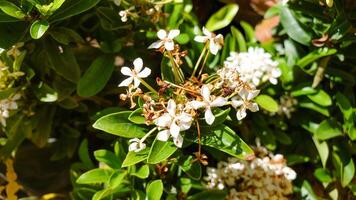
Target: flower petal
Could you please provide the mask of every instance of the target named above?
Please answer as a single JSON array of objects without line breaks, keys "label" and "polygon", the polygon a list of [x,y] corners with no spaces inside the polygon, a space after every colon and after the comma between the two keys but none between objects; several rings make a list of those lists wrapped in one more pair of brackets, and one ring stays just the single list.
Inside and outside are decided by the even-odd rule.
[{"label": "flower petal", "polygon": [[174,42],[172,41],[168,41],[164,43],[165,49],[169,51],[175,50],[174,49]]},{"label": "flower petal", "polygon": [[173,136],[171,137],[176,137],[178,136],[180,131],[180,127],[176,124],[176,120],[174,121],[173,122],[170,127],[170,131],[169,129],[171,135]]},{"label": "flower petal", "polygon": [[251,90],[253,91],[249,91],[247,96],[247,100],[250,100],[254,98],[259,94],[260,90]]},{"label": "flower petal", "polygon": [[141,58],[137,58],[133,61],[134,67],[134,69],[136,73],[138,73],[142,70],[143,66],[143,60]]},{"label": "flower petal", "polygon": [[159,40],[160,41],[157,41],[151,44],[148,48],[148,49],[152,49],[155,48],[153,49],[158,49],[163,45],[163,41]]},{"label": "flower petal", "polygon": [[157,32],[157,37],[162,40],[163,39],[167,37],[167,32],[164,30],[162,29]]},{"label": "flower petal", "polygon": [[228,101],[224,98],[222,97],[218,97],[209,105],[212,107],[219,107],[224,106],[227,102]]},{"label": "flower petal", "polygon": [[140,79],[136,77],[133,78],[134,82],[134,88],[138,88],[140,84]]},{"label": "flower petal", "polygon": [[171,124],[172,118],[168,113],[166,113],[164,114],[155,120],[155,124],[160,127],[167,127]]},{"label": "flower petal", "polygon": [[129,145],[129,151],[136,151],[139,147],[138,148],[138,143],[136,142],[132,143]]},{"label": "flower petal", "polygon": [[140,73],[139,72],[137,76],[141,78],[145,78],[149,76],[151,73],[151,69],[147,67],[145,67]]},{"label": "flower petal", "polygon": [[205,36],[196,36],[194,39],[196,42],[204,43],[209,39]]},{"label": "flower petal", "polygon": [[167,109],[168,113],[172,116],[175,116],[176,112],[176,104],[174,100],[172,99],[171,98],[168,102]]},{"label": "flower petal", "polygon": [[201,88],[201,95],[203,96],[204,100],[209,102],[210,100],[210,90],[208,86],[207,85],[203,85]]},{"label": "flower petal", "polygon": [[204,35],[205,35],[209,37],[212,37],[212,33],[204,27],[202,28]]},{"label": "flower petal", "polygon": [[234,98],[231,100],[231,105],[235,108],[237,108],[243,105],[244,103],[244,101],[240,99]]},{"label": "flower petal", "polygon": [[220,45],[216,44],[214,41],[210,40],[209,48],[210,52],[214,55],[216,55],[219,49],[220,49]]},{"label": "flower petal", "polygon": [[161,141],[167,141],[170,135],[169,130],[164,130],[160,131],[157,135],[157,139]]},{"label": "flower petal", "polygon": [[131,69],[125,66],[121,68],[121,73],[124,75],[128,76],[132,76],[132,72]]},{"label": "flower petal", "polygon": [[237,119],[240,120],[241,120],[246,117],[247,113],[246,115],[246,111],[244,107],[243,107],[239,109],[238,108],[236,115]]},{"label": "flower petal", "polygon": [[210,108],[207,108],[205,112],[205,119],[208,125],[209,123],[209,125],[213,124],[213,123],[215,119],[215,117],[212,112]]},{"label": "flower petal", "polygon": [[257,112],[259,109],[259,107],[257,103],[251,103],[250,105],[249,103],[248,109],[253,112]]},{"label": "flower petal", "polygon": [[118,87],[122,87],[126,86],[126,87],[130,85],[132,83],[133,79],[133,77],[128,77],[130,78],[127,78],[121,82],[118,86]]},{"label": "flower petal", "polygon": [[172,39],[176,37],[180,34],[180,30],[176,29],[172,29],[174,30],[169,31],[168,36],[167,38]]},{"label": "flower petal", "polygon": [[181,148],[183,143],[183,137],[179,134],[178,136],[173,138],[174,144],[179,148]]},{"label": "flower petal", "polygon": [[206,106],[206,103],[199,101],[190,101],[192,102],[188,102],[187,105],[187,106],[192,108],[196,110],[198,109]]}]

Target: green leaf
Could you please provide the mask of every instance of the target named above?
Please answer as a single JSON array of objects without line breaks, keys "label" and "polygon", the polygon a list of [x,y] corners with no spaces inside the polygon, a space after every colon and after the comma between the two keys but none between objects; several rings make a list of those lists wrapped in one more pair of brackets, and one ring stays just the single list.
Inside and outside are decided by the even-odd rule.
[{"label": "green leaf", "polygon": [[333,161],[337,174],[340,179],[341,183],[342,186],[345,187],[351,182],[354,177],[355,173],[355,166],[352,157],[343,151],[334,151],[332,155]]},{"label": "green leaf", "polygon": [[346,96],[339,92],[338,92],[335,97],[336,97],[337,105],[343,114],[345,121],[346,121],[352,118],[353,115],[352,106],[350,102]]},{"label": "green leaf", "polygon": [[163,193],[163,184],[161,180],[155,180],[148,184],[147,188],[146,189],[146,195],[147,200],[160,200]]},{"label": "green leaf", "polygon": [[255,102],[264,109],[270,112],[277,112],[279,109],[278,103],[271,97],[267,95],[259,95],[255,98]]},{"label": "green leaf", "polygon": [[170,82],[174,82],[174,75],[172,69],[171,63],[169,59],[170,58],[164,57],[163,56],[161,63],[161,75],[162,79]]},{"label": "green leaf", "polygon": [[199,162],[198,161],[194,161],[194,157],[192,156],[185,156],[180,158],[179,165],[184,172],[190,177],[193,179],[197,180],[201,180],[200,179],[202,175],[202,168]]},{"label": "green leaf", "polygon": [[165,142],[161,141],[160,141],[156,138],[153,143],[150,151],[148,157],[147,162],[151,164],[156,164],[165,160],[171,156],[177,149],[177,148],[171,140]]},{"label": "green leaf", "polygon": [[240,24],[242,28],[243,28],[246,35],[250,43],[252,43],[256,42],[255,34],[254,29],[251,25],[244,21],[241,21]]},{"label": "green leaf", "polygon": [[78,83],[77,88],[78,95],[85,97],[88,97],[96,95],[99,92],[105,87],[111,76],[113,71],[114,71],[114,57],[110,55],[103,55],[95,59],[88,69],[80,79]]},{"label": "green leaf", "polygon": [[50,9],[51,12],[53,12],[60,8],[65,1],[66,0],[54,0],[52,5]]},{"label": "green leaf", "polygon": [[126,156],[125,160],[123,162],[122,167],[126,167],[137,164],[138,163],[147,159],[149,151],[148,147],[147,149],[146,147],[145,149],[139,152],[130,151]]},{"label": "green leaf", "polygon": [[56,107],[48,105],[45,105],[41,107],[41,108],[37,110],[36,115],[36,126],[32,136],[30,139],[33,142],[39,147],[44,147],[47,143],[50,136],[52,132],[52,127],[56,110]]},{"label": "green leaf", "polygon": [[41,83],[33,89],[33,91],[37,98],[42,102],[53,102],[57,101],[58,97],[58,93],[52,88],[47,85],[48,84],[42,83]]},{"label": "green leaf", "polygon": [[38,39],[42,37],[48,29],[50,25],[49,24],[46,20],[35,20],[37,21],[33,22],[30,28],[30,34],[33,39]]},{"label": "green leaf", "polygon": [[188,197],[188,200],[203,200],[201,199],[208,200],[225,200],[227,195],[227,192],[224,190],[205,190],[205,191],[198,193]]},{"label": "green leaf", "polygon": [[4,0],[0,0],[0,10],[1,10],[8,15],[18,19],[24,19],[26,16],[24,12],[18,7],[14,4],[10,2]]},{"label": "green leaf", "polygon": [[0,21],[1,23],[6,22],[16,22],[20,20],[16,18],[10,16],[5,13],[0,9]]},{"label": "green leaf", "polygon": [[320,89],[317,92],[317,93],[312,94],[306,96],[315,103],[325,107],[328,106],[332,105],[332,100],[331,98],[324,90]]},{"label": "green leaf", "polygon": [[72,42],[80,43],[84,43],[84,41],[80,35],[78,33],[71,29],[63,27],[57,27],[55,28],[50,30],[49,33],[49,34],[53,39],[62,44],[67,45]]},{"label": "green leaf", "polygon": [[91,184],[104,183],[108,181],[113,171],[111,169],[107,169],[97,168],[98,169],[93,169],[84,173],[76,180],[76,183],[81,184]]},{"label": "green leaf", "polygon": [[303,87],[299,89],[295,89],[295,90],[291,92],[291,95],[294,97],[308,95],[317,93],[317,90],[311,87]]},{"label": "green leaf", "polygon": [[108,133],[122,137],[129,138],[140,138],[144,136],[145,134],[145,129],[139,126],[134,124],[130,121],[128,119],[131,113],[131,111],[122,111],[124,112],[120,112],[107,115],[100,118],[94,123],[93,127],[100,130],[104,131]]},{"label": "green leaf", "polygon": [[322,121],[316,131],[315,134],[316,137],[321,140],[326,140],[336,137],[343,135],[339,125],[337,121],[332,119],[327,119],[323,121]]},{"label": "green leaf", "polygon": [[79,157],[82,162],[88,169],[93,168],[94,168],[94,165],[90,157],[88,149],[88,143],[87,139],[84,139],[81,143],[79,147],[78,153],[79,155]]},{"label": "green leaf", "polygon": [[310,184],[307,180],[304,180],[304,181],[301,188],[301,193],[302,199],[315,200],[319,200],[318,196],[317,196],[313,190],[312,186]]},{"label": "green leaf", "polygon": [[45,51],[48,55],[51,66],[56,72],[64,78],[74,83],[78,82],[80,78],[80,69],[75,56],[73,52],[68,46],[62,46],[61,50],[53,41],[52,41],[52,42],[49,41],[45,43]]},{"label": "green leaf", "polygon": [[226,119],[229,115],[231,108],[230,108],[223,110],[219,109],[215,109],[214,108],[213,113],[215,117],[215,119],[213,123],[214,124],[209,125],[207,124],[205,119],[203,118],[199,118],[199,123],[201,127],[213,127],[222,124]]},{"label": "green leaf", "polygon": [[150,170],[149,172],[149,167],[148,165],[144,165],[137,171],[130,174],[133,176],[135,176],[141,179],[145,179],[148,178]]},{"label": "green leaf", "polygon": [[241,52],[245,52],[247,51],[247,47],[246,42],[243,35],[236,27],[232,26],[231,27],[231,32],[233,37],[237,43],[239,48],[238,47],[240,53]]},{"label": "green leaf", "polygon": [[320,168],[316,169],[314,172],[314,176],[321,182],[326,183],[330,183],[332,181],[332,177],[329,172],[326,169]]},{"label": "green leaf", "polygon": [[[209,146],[226,153],[241,159],[248,159],[254,155],[253,151],[235,132],[226,125],[220,125],[213,128],[203,128],[201,131],[201,139],[200,143],[203,145]],[[186,134],[184,138],[196,143],[198,142],[195,134]]]},{"label": "green leaf", "polygon": [[61,6],[49,19],[49,21],[53,22],[63,20],[70,17],[77,15],[90,9],[100,2],[100,0],[66,0]]},{"label": "green leaf", "polygon": [[306,67],[313,62],[323,57],[333,55],[337,53],[337,50],[335,49],[324,48],[320,48],[318,49],[313,51],[305,56],[299,60],[298,59],[297,65],[304,70],[305,70]]},{"label": "green leaf", "polygon": [[30,123],[24,123],[23,117],[18,117],[12,125],[10,129],[7,134],[8,134],[8,137],[6,142],[4,146],[1,146],[0,151],[0,159],[7,159],[11,154],[23,141],[26,137],[26,136],[31,134],[32,128]]},{"label": "green leaf", "polygon": [[131,113],[128,119],[132,122],[136,124],[145,124],[145,119],[142,114],[143,114],[142,108],[139,108],[137,109]]},{"label": "green leaf", "polygon": [[281,21],[282,26],[283,24],[284,29],[287,33],[289,37],[298,42],[305,45],[309,45],[310,42],[312,38],[308,31],[304,30],[304,29],[299,23],[293,14],[292,11],[285,6],[284,5],[281,9],[281,15],[280,13]]},{"label": "green leaf", "polygon": [[318,140],[314,135],[313,140],[319,154],[322,164],[325,169],[326,165],[329,155],[329,149],[328,145],[326,141],[321,141],[323,142],[318,141]]},{"label": "green leaf", "polygon": [[239,9],[239,6],[236,4],[229,4],[223,7],[211,16],[208,20],[205,26],[209,31],[215,31],[223,28],[229,25],[233,20]]},{"label": "green leaf", "polygon": [[299,107],[310,109],[320,113],[324,115],[325,116],[329,117],[330,115],[330,114],[327,108],[325,107],[320,106],[312,102],[306,102],[300,101],[302,102],[299,102],[298,106],[301,106]]},{"label": "green leaf", "polygon": [[114,153],[108,150],[102,149],[94,151],[94,157],[95,157],[97,161],[104,163],[110,167],[114,169],[120,169],[121,167],[121,163],[118,162],[119,159],[117,157]]}]

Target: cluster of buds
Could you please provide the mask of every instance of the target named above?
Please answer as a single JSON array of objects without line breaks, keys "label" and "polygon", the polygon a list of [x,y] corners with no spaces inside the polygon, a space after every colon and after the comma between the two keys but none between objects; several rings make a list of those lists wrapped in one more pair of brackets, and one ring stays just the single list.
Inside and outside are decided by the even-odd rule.
[{"label": "cluster of buds", "polygon": [[272,59],[272,55],[264,51],[264,49],[256,47],[250,47],[247,52],[241,52],[239,53],[235,52],[231,52],[229,56],[224,63],[225,64],[224,71],[219,73],[227,73],[225,76],[232,76],[228,73],[237,71],[240,75],[242,80],[247,82],[252,85],[256,87],[260,84],[264,82],[268,81],[272,84],[276,85],[278,82],[277,78],[281,76],[281,71],[278,67],[279,63],[273,60]]},{"label": "cluster of buds", "polygon": [[[119,84],[119,87],[128,87],[128,93],[121,95],[122,99],[131,98],[131,109],[136,105],[131,97],[138,96],[144,101],[142,108],[145,121],[148,126],[156,126],[141,139],[136,138],[132,139],[129,149],[131,151],[140,151],[146,147],[144,142],[146,138],[156,130],[158,130],[157,139],[161,141],[168,141],[171,137],[177,147],[182,147],[183,143],[183,137],[181,133],[195,126],[198,132],[200,131],[198,119],[203,117],[208,125],[212,125],[215,120],[214,111],[218,111],[223,107],[231,106],[236,109],[236,116],[239,121],[246,117],[246,109],[255,112],[259,110],[258,105],[252,101],[260,93],[254,86],[242,80],[238,71],[230,72],[229,78],[219,70],[219,76],[210,76],[207,74],[202,74],[205,63],[209,54],[216,55],[219,49],[221,49],[223,44],[223,36],[214,34],[203,28],[204,36],[196,36],[195,41],[206,43],[196,64],[191,77],[186,79],[181,69],[181,62],[177,62],[185,54],[179,52],[179,45],[174,44],[174,38],[180,34],[180,30],[172,30],[170,31],[160,30],[156,33],[159,39],[148,47],[157,50],[170,59],[174,81],[171,82],[157,78],[157,83],[158,91],[143,80],[151,74],[151,70],[143,65],[142,58],[138,58],[133,62],[134,68],[122,67],[121,73],[128,77]],[[141,83],[150,91],[142,94],[142,90],[137,91]],[[200,67],[199,73],[196,73],[199,67]]]},{"label": "cluster of buds", "polygon": [[275,155],[270,154],[266,156],[266,155],[259,158],[257,157],[249,161],[239,160],[236,158],[229,158],[227,162],[222,161],[218,163],[217,168],[208,168],[207,171],[208,176],[204,178],[207,180],[209,188],[228,189],[229,193],[227,199],[231,200],[240,199],[257,199],[264,200],[271,199],[278,200],[289,199],[288,195],[292,194],[292,182],[296,177],[295,171],[286,165],[286,161],[283,156],[279,154]]}]

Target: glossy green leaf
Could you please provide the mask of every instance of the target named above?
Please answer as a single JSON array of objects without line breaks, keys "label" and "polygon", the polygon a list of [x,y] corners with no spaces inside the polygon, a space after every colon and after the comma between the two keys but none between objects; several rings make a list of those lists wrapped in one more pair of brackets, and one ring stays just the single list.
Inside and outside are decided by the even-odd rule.
[{"label": "glossy green leaf", "polygon": [[51,29],[48,33],[53,39],[62,44],[67,45],[72,42],[83,43],[84,43],[84,41],[80,35],[78,33],[71,29],[63,27],[58,27]]},{"label": "glossy green leaf", "polygon": [[243,35],[236,27],[232,26],[231,27],[231,32],[233,37],[237,43],[238,45],[239,52],[245,52],[247,51],[247,47],[246,42]]},{"label": "glossy green leaf", "polygon": [[240,24],[242,28],[243,28],[249,42],[252,43],[256,42],[255,33],[254,29],[251,25],[244,21],[241,21]]},{"label": "glossy green leaf", "polygon": [[255,102],[261,107],[266,110],[270,112],[277,112],[279,109],[278,103],[271,97],[267,95],[259,95],[255,98]]},{"label": "glossy green leaf", "polygon": [[315,50],[303,57],[299,60],[298,59],[297,65],[303,69],[313,62],[323,57],[333,55],[337,53],[337,50],[335,49],[324,48],[320,48],[316,50]]},{"label": "glossy green leaf", "polygon": [[301,26],[290,9],[285,6],[284,5],[281,9],[281,15],[280,13],[281,22],[289,37],[298,42],[305,45],[309,45],[310,41],[311,41],[311,37],[310,33]]},{"label": "glossy green leaf", "polygon": [[324,183],[330,183],[332,181],[332,177],[330,173],[325,169],[321,168],[319,168],[314,171],[314,176],[320,181]]},{"label": "glossy green leaf", "polygon": [[190,177],[193,179],[197,180],[201,180],[200,179],[202,175],[202,167],[200,163],[196,160],[193,159],[196,159],[192,156],[185,156],[180,158],[179,165],[184,172]]},{"label": "glossy green leaf", "polygon": [[149,172],[149,167],[148,165],[144,165],[141,167],[136,171],[130,174],[133,176],[135,176],[141,179],[145,179],[148,178],[150,170]]},{"label": "glossy green leaf", "polygon": [[[254,151],[231,129],[225,125],[220,125],[213,128],[203,128],[201,131],[201,139],[200,143],[203,145],[209,146],[238,158],[243,159],[248,159],[254,156]],[[196,137],[196,133],[194,134],[186,134],[184,138],[196,143],[198,142]]]},{"label": "glossy green leaf", "polygon": [[126,167],[137,164],[138,163],[147,159],[149,151],[149,148],[145,148],[145,149],[139,152],[130,151],[126,156],[125,160],[123,162],[122,167]]},{"label": "glossy green leaf", "polygon": [[104,169],[98,168],[97,169],[93,169],[82,174],[76,181],[76,183],[81,184],[92,184],[103,183],[107,182],[112,174],[112,170],[108,169]]},{"label": "glossy green leaf", "polygon": [[215,31],[223,28],[229,25],[233,20],[239,9],[239,6],[236,4],[229,4],[225,6],[212,15],[208,20],[205,26],[209,31]]},{"label": "glossy green leaf", "polygon": [[304,180],[301,188],[301,195],[303,199],[314,200],[319,200],[318,196],[317,196],[313,190],[312,186],[310,184],[307,180]]},{"label": "glossy green leaf", "polygon": [[104,56],[100,56],[94,60],[94,61],[80,79],[77,86],[77,91],[80,96],[87,97],[94,96],[104,88],[109,80],[114,70],[114,56],[105,55]]},{"label": "glossy green leaf", "polygon": [[122,111],[124,112],[120,112],[107,115],[100,118],[94,123],[93,127],[100,130],[104,131],[108,133],[122,137],[129,138],[140,138],[144,136],[146,132],[145,129],[139,126],[134,124],[130,121],[128,119],[131,113],[131,111]]},{"label": "glossy green leaf", "polygon": [[30,28],[30,34],[33,39],[38,39],[42,37],[46,32],[48,29],[50,25],[49,24],[46,20],[35,20],[37,21],[33,22]]},{"label": "glossy green leaf", "polygon": [[350,102],[346,96],[339,92],[338,92],[335,97],[336,97],[336,103],[339,108],[343,114],[345,120],[349,120],[353,116],[353,112],[351,103]]},{"label": "glossy green leaf", "polygon": [[319,154],[321,161],[322,164],[325,169],[326,165],[329,155],[329,147],[326,141],[318,141],[318,140],[314,135],[313,140]]},{"label": "glossy green leaf", "polygon": [[147,162],[151,164],[156,164],[165,160],[171,156],[177,149],[177,148],[171,140],[165,142],[161,141],[160,141],[156,138],[152,145],[151,149],[148,156]]},{"label": "glossy green leaf", "polygon": [[91,159],[89,154],[88,143],[87,139],[84,139],[81,143],[79,147],[78,153],[79,155],[79,157],[82,162],[88,169],[93,168],[94,168],[94,165]]},{"label": "glossy green leaf", "polygon": [[340,178],[341,184],[344,188],[345,187],[351,182],[355,175],[355,165],[353,160],[351,156],[347,155],[344,151],[334,151],[332,155],[333,161],[337,174],[337,176]]},{"label": "glossy green leaf", "polygon": [[139,108],[137,109],[131,113],[128,119],[132,122],[136,124],[145,124],[145,119],[143,115],[142,115],[143,113],[142,108]]},{"label": "glossy green leaf", "polygon": [[313,110],[322,114],[327,117],[330,116],[329,110],[325,107],[320,106],[312,102],[308,102],[302,101],[300,102],[299,102],[298,106],[303,108],[307,108],[308,109]]},{"label": "glossy green leaf", "polygon": [[319,89],[316,93],[308,95],[306,96],[315,103],[320,105],[323,106],[328,106],[332,105],[332,100],[330,96],[323,90]]},{"label": "glossy green leaf", "polygon": [[94,156],[97,161],[104,163],[110,167],[114,169],[120,169],[121,167],[121,163],[117,161],[119,161],[119,160],[116,155],[112,152],[108,150],[102,149],[94,151]]},{"label": "glossy green leaf", "polygon": [[146,196],[147,200],[160,200],[163,193],[163,184],[161,180],[155,180],[148,184],[147,188],[146,189]]},{"label": "glossy green leaf", "polygon": [[77,15],[90,9],[100,2],[100,0],[66,0],[60,7],[49,19],[52,22],[63,20],[70,17]]},{"label": "glossy green leaf", "polygon": [[18,19],[24,19],[26,16],[24,12],[18,7],[14,4],[8,1],[2,0],[0,0],[0,10],[1,10],[8,15]]},{"label": "glossy green leaf", "polygon": [[188,197],[188,200],[203,200],[201,199],[208,200],[225,200],[227,195],[228,195],[226,191],[224,190],[205,190],[205,191],[198,193]]},{"label": "glossy green leaf", "polygon": [[318,139],[323,140],[325,140],[340,136],[342,135],[342,132],[338,123],[338,122],[332,119],[327,119],[323,121],[322,121],[319,126],[315,133],[315,135]]},{"label": "glossy green leaf", "polygon": [[38,99],[42,102],[53,102],[57,101],[58,97],[58,93],[52,88],[47,85],[48,84],[42,83],[40,84],[34,88],[34,93]]}]

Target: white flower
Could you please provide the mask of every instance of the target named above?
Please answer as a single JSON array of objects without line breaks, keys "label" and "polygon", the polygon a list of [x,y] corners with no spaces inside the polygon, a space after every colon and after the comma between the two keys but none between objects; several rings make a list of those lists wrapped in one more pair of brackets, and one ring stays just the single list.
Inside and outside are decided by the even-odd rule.
[{"label": "white flower", "polygon": [[119,10],[119,15],[120,15],[122,23],[123,22],[127,22],[128,10],[121,10],[120,12]]},{"label": "white flower", "polygon": [[138,152],[146,148],[146,144],[141,141],[141,140],[137,138],[134,138],[129,140],[130,144],[129,147],[129,151],[130,151]]},{"label": "white flower", "polygon": [[218,51],[219,50],[223,47],[222,46],[224,43],[223,35],[220,34],[216,35],[213,33],[209,31],[204,27],[203,26],[203,30],[204,36],[197,36],[193,39],[196,41],[202,43],[207,43],[205,42],[209,41],[209,49],[212,54],[216,55]]},{"label": "white flower", "polygon": [[10,117],[10,110],[14,110],[18,109],[18,105],[16,101],[20,99],[21,97],[21,95],[19,94],[15,94],[15,95],[6,99],[0,100],[0,123],[4,126],[6,126],[6,119]]},{"label": "white flower", "polygon": [[151,71],[150,69],[146,67],[142,70],[143,66],[143,62],[141,58],[136,58],[133,63],[134,65],[134,69],[131,70],[131,69],[125,66],[121,68],[121,73],[124,75],[129,76],[129,78],[127,78],[120,83],[119,86],[120,87],[125,86],[129,86],[133,81],[134,83],[134,88],[137,88],[140,84],[140,79],[148,77],[150,75]]},{"label": "white flower", "polygon": [[224,63],[227,68],[235,70],[240,74],[242,80],[251,84],[257,86],[262,82],[268,81],[273,84],[277,84],[278,80],[277,80],[281,75],[281,71],[278,67],[278,62],[272,60],[272,55],[264,51],[264,48],[250,47],[247,52],[235,53],[237,52],[231,52],[229,56]]},{"label": "white flower", "polygon": [[174,100],[170,99],[168,102],[167,109],[167,113],[165,113],[157,119],[156,118],[155,124],[160,128],[164,128],[157,134],[157,139],[161,141],[167,141],[170,135],[171,136],[172,136],[174,142],[177,147],[182,147],[183,142],[183,138],[180,134],[181,131],[188,130],[190,127],[192,123],[193,119],[191,115],[182,111],[177,112],[177,106]]},{"label": "white flower", "polygon": [[160,40],[153,43],[148,47],[149,49],[153,48],[158,49],[164,46],[166,50],[171,51],[174,49],[174,44],[173,39],[179,35],[181,31],[176,29],[169,31],[168,35],[166,31],[161,29],[157,33],[157,35]]},{"label": "white flower", "polygon": [[219,107],[224,106],[227,102],[227,100],[225,98],[221,97],[213,98],[210,94],[210,90],[208,86],[207,85],[203,85],[201,89],[201,94],[203,98],[203,101],[197,101],[195,100],[188,103],[188,105],[195,109],[203,108],[204,106],[205,110],[205,115],[204,115],[206,122],[210,125],[214,123],[215,117],[212,112],[211,108],[215,107]]},{"label": "white flower", "polygon": [[236,96],[231,99],[231,103],[234,108],[238,110],[237,111],[236,116],[238,120],[241,120],[246,117],[246,109],[247,109],[253,112],[257,112],[259,109],[257,103],[254,103],[250,101],[259,94],[259,90],[255,90],[249,91],[243,88],[243,89],[239,91],[239,97]]}]

